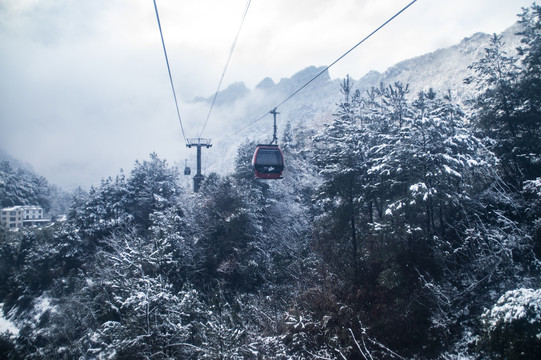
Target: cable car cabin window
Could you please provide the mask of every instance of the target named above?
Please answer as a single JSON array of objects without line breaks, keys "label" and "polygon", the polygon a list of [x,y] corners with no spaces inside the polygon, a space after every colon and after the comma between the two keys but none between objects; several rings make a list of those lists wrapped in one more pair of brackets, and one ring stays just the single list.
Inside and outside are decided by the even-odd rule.
[{"label": "cable car cabin window", "polygon": [[255,151],[253,161],[253,167],[256,178],[267,179],[280,179],[284,168],[284,164],[282,152],[277,145],[259,145]]},{"label": "cable car cabin window", "polygon": [[257,165],[274,165],[278,166],[282,165],[282,161],[280,153],[274,150],[260,149],[258,153],[257,159],[256,162]]}]

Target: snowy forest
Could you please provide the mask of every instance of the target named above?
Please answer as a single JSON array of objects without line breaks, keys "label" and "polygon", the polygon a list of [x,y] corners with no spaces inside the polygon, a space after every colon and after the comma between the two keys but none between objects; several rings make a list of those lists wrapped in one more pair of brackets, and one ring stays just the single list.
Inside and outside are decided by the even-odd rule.
[{"label": "snowy forest", "polygon": [[0,313],[11,326],[0,337],[0,359],[469,359],[538,359],[541,355],[541,47],[541,7],[535,4],[519,13],[520,45],[515,56],[504,51],[501,36],[493,35],[483,57],[470,65],[471,76],[463,80],[477,89],[476,97],[459,100],[452,89],[440,94],[426,84],[426,90],[413,94],[406,83],[383,84],[366,92],[354,91],[348,78],[336,89],[342,100],[333,110],[333,117],[319,128],[298,128],[289,124],[278,139],[287,163],[283,180],[265,181],[254,179],[250,162],[257,143],[248,139],[238,148],[233,174],[208,173],[198,194],[188,193],[181,185],[180,171],[155,154],[136,162],[132,171],[104,179],[87,191],[78,188],[69,199],[44,178],[0,164],[0,200],[3,206],[38,204],[49,211],[68,214],[66,220],[45,228],[25,228],[14,232],[0,226]]}]

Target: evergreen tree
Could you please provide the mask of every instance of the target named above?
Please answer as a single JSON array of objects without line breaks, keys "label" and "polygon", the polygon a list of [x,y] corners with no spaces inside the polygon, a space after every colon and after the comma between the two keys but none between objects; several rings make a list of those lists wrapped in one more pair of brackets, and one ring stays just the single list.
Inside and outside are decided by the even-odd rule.
[{"label": "evergreen tree", "polygon": [[196,233],[197,241],[194,255],[198,262],[197,269],[200,274],[195,274],[199,279],[200,285],[207,284],[214,279],[221,279],[231,288],[248,290],[258,283],[261,269],[254,271],[254,253],[257,249],[253,246],[255,230],[253,226],[253,217],[242,194],[242,190],[231,177],[222,178],[215,174],[209,174],[206,178],[198,195],[197,205],[192,215]]},{"label": "evergreen tree", "polygon": [[522,190],[524,181],[541,175],[541,168],[538,164],[541,151],[539,144],[541,123],[538,115],[540,110],[539,81],[539,68],[536,64],[536,51],[540,37],[535,33],[540,31],[535,29],[538,18],[533,15],[538,7],[534,5],[532,11],[526,9],[522,16],[522,23],[526,30],[518,34],[523,35],[522,42],[526,45],[518,49],[523,58],[524,67],[520,68],[518,58],[508,55],[502,48],[503,44],[500,36],[494,35],[483,59],[469,67],[475,71],[478,78],[474,79],[478,84],[482,94],[476,99],[476,122],[483,134],[493,140],[493,147],[494,151],[501,161],[501,170],[504,180],[518,192]]},{"label": "evergreen tree", "polygon": [[[524,8],[523,13],[519,15],[522,28],[518,35],[522,36],[521,41],[522,45],[518,49],[518,54],[523,57],[522,60],[523,68],[520,86],[521,96],[527,101],[523,101],[524,108],[521,110],[528,114],[534,115],[539,113],[539,109],[541,109],[541,80],[539,76],[541,72],[541,6],[534,3],[530,8]],[[536,126],[535,119],[531,118],[527,120],[533,122],[529,125],[533,130]]]},{"label": "evergreen tree", "polygon": [[410,110],[407,104],[407,96],[409,92],[409,87],[407,84],[405,85],[400,82],[396,82],[393,86],[389,85],[388,89],[385,93],[383,97],[384,104],[391,110],[389,115],[391,120],[395,126],[397,125],[399,129],[406,125],[409,120],[411,115],[409,113]]},{"label": "evergreen tree", "polygon": [[[317,197],[325,213],[331,216],[320,219],[327,224],[321,228],[326,230],[320,234],[318,245],[322,254],[328,256],[327,261],[335,262],[330,259],[343,259],[345,254],[352,254],[346,257],[346,262],[339,261],[341,269],[337,270],[348,275],[349,279],[354,283],[359,280],[359,266],[360,256],[358,238],[358,217],[360,205],[363,200],[361,196],[363,177],[366,173],[366,167],[364,163],[366,148],[362,141],[363,137],[362,131],[355,120],[352,104],[348,100],[346,94],[346,102],[340,104],[339,109],[331,124],[326,125],[322,133],[314,137],[314,148],[318,155],[314,160],[324,181],[318,192]],[[342,92],[347,92],[343,88],[349,89],[347,82],[342,87]]]},{"label": "evergreen tree", "polygon": [[534,3],[530,8],[524,8],[519,21],[521,28],[517,35],[521,36],[521,45],[518,49],[519,58],[509,56],[501,50],[501,39],[495,35],[483,59],[472,65],[477,75],[476,81],[484,87],[476,102],[476,123],[479,129],[487,138],[487,142],[499,158],[499,174],[506,184],[500,191],[501,195],[498,206],[506,217],[521,222],[521,229],[529,234],[534,240],[533,248],[538,249],[541,242],[539,227],[541,211],[531,204],[537,201],[536,192],[531,189],[541,176],[541,99],[540,63],[541,33],[540,27],[541,8]]},{"label": "evergreen tree", "polygon": [[160,160],[156,154],[151,154],[150,161],[136,162],[134,168],[127,179],[122,171],[115,179],[109,178],[102,181],[99,187],[92,187],[87,195],[80,191],[76,192],[73,204],[68,214],[69,222],[77,227],[93,240],[97,240],[111,233],[115,230],[128,226],[135,226],[144,231],[148,231],[152,224],[151,214],[171,208],[177,203],[182,195],[182,190],[178,182],[179,178],[178,170],[174,168],[169,168],[165,160]]},{"label": "evergreen tree", "polygon": [[42,207],[45,212],[49,212],[51,200],[51,190],[47,180],[43,177],[21,168],[17,169],[13,169],[8,161],[2,161],[0,164],[0,207],[8,207],[20,205],[38,205]]},{"label": "evergreen tree", "polygon": [[178,182],[179,178],[178,168],[169,168],[166,161],[158,158],[157,154],[154,153],[150,155],[150,160],[141,162],[136,161],[135,166],[131,173],[126,185],[127,191],[126,207],[128,212],[132,215],[135,223],[140,225],[144,231],[151,225],[151,221],[149,217],[154,211],[165,209],[175,203],[182,192]]}]

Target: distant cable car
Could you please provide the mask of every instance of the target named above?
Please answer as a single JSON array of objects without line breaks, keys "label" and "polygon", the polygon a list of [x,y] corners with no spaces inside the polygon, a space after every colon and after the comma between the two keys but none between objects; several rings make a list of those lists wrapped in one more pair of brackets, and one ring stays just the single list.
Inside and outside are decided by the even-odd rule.
[{"label": "distant cable car", "polygon": [[189,175],[191,174],[191,170],[190,167],[187,166],[187,160],[186,158],[185,163],[184,175]]},{"label": "distant cable car", "polygon": [[255,178],[264,179],[281,179],[282,172],[284,168],[284,160],[283,155],[278,145],[268,144],[270,145],[258,145],[254,153],[252,165],[254,170]]}]

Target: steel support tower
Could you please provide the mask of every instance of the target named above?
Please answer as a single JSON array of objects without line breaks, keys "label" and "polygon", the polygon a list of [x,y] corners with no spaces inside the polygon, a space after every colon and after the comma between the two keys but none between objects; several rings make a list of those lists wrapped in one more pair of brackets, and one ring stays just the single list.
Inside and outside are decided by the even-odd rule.
[{"label": "steel support tower", "polygon": [[211,146],[211,139],[205,138],[188,138],[186,146],[189,148],[196,147],[197,151],[197,174],[193,177],[194,185],[194,192],[198,192],[200,188],[201,183],[205,177],[201,173],[201,147],[210,148]]}]

